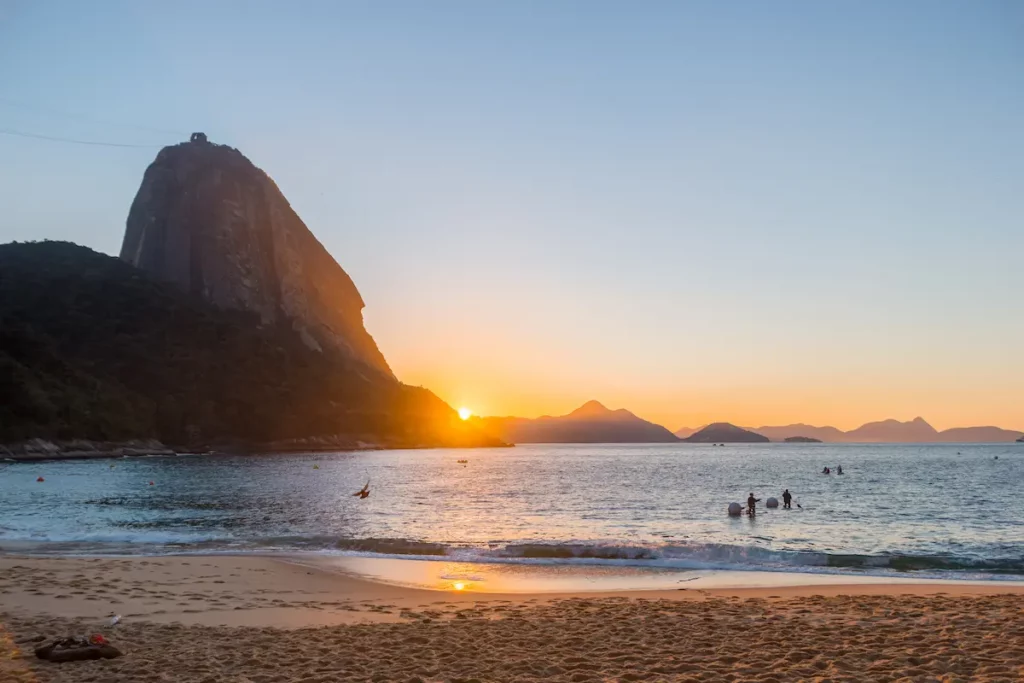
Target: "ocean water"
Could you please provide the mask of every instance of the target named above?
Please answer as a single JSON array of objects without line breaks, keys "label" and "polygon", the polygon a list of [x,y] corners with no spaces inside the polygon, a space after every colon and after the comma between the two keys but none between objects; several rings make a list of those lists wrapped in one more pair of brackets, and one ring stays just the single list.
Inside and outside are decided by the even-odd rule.
[{"label": "ocean water", "polygon": [[[529,445],[508,449],[392,451],[247,456],[181,456],[0,464],[0,550],[64,553],[276,552],[446,559],[470,563],[574,564],[692,569],[773,570],[979,579],[1024,579],[1024,444],[968,445],[745,444],[727,445]],[[729,518],[727,503],[744,502],[749,491],[763,499],[756,517]],[[763,501],[789,487],[801,508],[766,510]],[[369,480],[371,494],[366,500],[351,496]],[[820,474],[825,465],[844,468],[843,476]]]}]

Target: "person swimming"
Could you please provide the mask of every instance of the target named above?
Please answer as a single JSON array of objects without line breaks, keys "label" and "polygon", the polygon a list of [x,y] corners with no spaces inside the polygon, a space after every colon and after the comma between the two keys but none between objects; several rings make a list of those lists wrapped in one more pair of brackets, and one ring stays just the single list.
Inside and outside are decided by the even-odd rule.
[{"label": "person swimming", "polygon": [[791,509],[792,496],[787,488],[782,494],[783,502],[783,509]]},{"label": "person swimming", "polygon": [[822,473],[825,474],[830,474],[831,472],[829,468],[827,466],[823,468]]},{"label": "person swimming", "polygon": [[837,474],[842,476],[843,472],[841,465],[837,466]]},{"label": "person swimming", "polygon": [[756,502],[760,502],[760,499],[755,498],[753,493],[751,492],[747,500],[747,513],[750,517],[756,515]]}]

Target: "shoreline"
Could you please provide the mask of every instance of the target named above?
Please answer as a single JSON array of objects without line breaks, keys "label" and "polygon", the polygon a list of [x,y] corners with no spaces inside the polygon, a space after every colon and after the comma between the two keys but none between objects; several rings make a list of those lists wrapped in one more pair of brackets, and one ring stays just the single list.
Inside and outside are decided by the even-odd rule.
[{"label": "shoreline", "polygon": [[[238,543],[222,544],[214,540],[189,543],[130,540],[126,539],[36,540],[0,538],[0,557],[52,558],[141,559],[216,557],[256,557],[306,564],[319,570],[364,574],[367,581],[398,585],[428,587],[437,582],[438,567],[458,565],[462,572],[483,574],[506,584],[509,576],[529,579],[530,574],[556,573],[566,585],[575,576],[581,581],[608,583],[599,577],[613,575],[644,577],[638,581],[619,580],[609,583],[611,590],[634,591],[664,585],[682,576],[701,585],[746,587],[752,585],[793,586],[841,583],[917,583],[1024,585],[1024,573],[1016,563],[1013,570],[991,566],[928,565],[927,558],[917,558],[913,566],[905,566],[912,557],[867,557],[863,563],[839,562],[757,564],[688,560],[684,557],[617,554],[507,554],[478,555],[440,544],[400,539],[371,539],[340,541],[332,546],[281,546]],[[534,591],[530,581],[517,580],[513,593],[556,591],[548,585]],[[569,585],[567,592],[595,590],[591,585],[579,588]],[[722,583],[722,577],[731,577],[729,584]],[[496,589],[479,585],[488,593]]]},{"label": "shoreline", "polygon": [[[709,572],[729,575],[723,579],[649,588],[623,588],[601,583],[572,589],[551,590],[485,589],[480,578],[459,579],[457,570],[432,586],[400,584],[379,579],[328,558],[314,558],[298,555],[203,554],[152,556],[40,556],[0,553],[0,611],[16,614],[59,616],[100,620],[113,612],[144,621],[222,626],[253,625],[298,628],[302,626],[403,620],[398,612],[428,604],[495,603],[537,604],[584,599],[703,601],[711,598],[784,600],[813,597],[896,596],[1018,596],[1024,606],[1024,582],[905,579],[835,576],[758,572]],[[388,612],[378,608],[383,601],[395,608]],[[758,582],[770,573],[772,580]],[[392,560],[413,563],[424,561]]]},{"label": "shoreline", "polygon": [[430,445],[420,444],[397,445],[357,442],[347,444],[322,442],[251,444],[210,444],[179,448],[166,445],[156,440],[132,440],[120,442],[103,442],[78,439],[65,441],[41,439],[31,439],[24,442],[0,444],[0,461],[23,463],[74,460],[113,459],[132,457],[210,457],[248,455],[255,456],[266,456],[311,453],[335,453],[400,450],[421,450],[455,448],[514,448],[516,444],[460,446],[445,444]]},{"label": "shoreline", "polygon": [[[456,444],[395,444],[337,440],[327,437],[309,437],[296,442],[246,443],[209,443],[186,446],[169,446],[155,439],[138,439],[122,441],[101,441],[86,439],[59,439],[34,438],[12,443],[0,443],[0,461],[19,462],[35,462],[157,456],[232,456],[243,455],[264,456],[309,453],[334,453],[371,451],[496,448],[514,448],[518,445],[533,446],[546,444],[535,442],[460,445]],[[942,446],[997,446],[1024,442],[1023,437],[1015,441],[967,442],[828,442],[817,442],[827,446],[931,445]],[[664,445],[663,442],[608,443],[604,442],[560,442],[554,445]],[[682,440],[665,444],[709,445]],[[746,442],[727,442],[729,446],[744,445]],[[772,441],[767,443],[785,445],[786,441]],[[787,442],[793,444],[807,446],[805,442]]]},{"label": "shoreline", "polygon": [[[547,593],[488,593],[454,589],[428,590],[369,581],[343,570],[278,557],[211,555],[114,558],[0,555],[0,680],[16,683],[76,683],[187,680],[207,683],[376,681],[470,681],[745,680],[768,683],[792,680],[874,681],[887,680],[1001,681],[1024,676],[1024,586],[959,583],[871,583],[798,586]],[[99,632],[126,654],[120,659],[53,664],[35,659],[31,649],[46,639]],[[113,614],[122,616],[114,627],[109,624]]]}]

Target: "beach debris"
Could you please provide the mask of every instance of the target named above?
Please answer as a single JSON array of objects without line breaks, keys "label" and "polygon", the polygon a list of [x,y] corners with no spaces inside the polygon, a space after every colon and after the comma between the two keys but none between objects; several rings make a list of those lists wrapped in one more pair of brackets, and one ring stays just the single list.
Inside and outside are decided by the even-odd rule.
[{"label": "beach debris", "polygon": [[107,623],[108,627],[113,627],[117,625],[121,620],[122,616],[118,614],[114,614]]},{"label": "beach debris", "polygon": [[743,508],[741,504],[737,502],[731,502],[728,507],[728,516],[741,516]]},{"label": "beach debris", "polygon": [[766,508],[777,508],[779,505],[779,501],[774,497],[769,497],[766,501]]},{"label": "beach debris", "polygon": [[370,482],[369,479],[361,490],[356,492],[352,495],[361,499],[367,498],[370,494],[370,490],[369,488]]},{"label": "beach debris", "polygon": [[111,644],[100,634],[94,634],[87,639],[82,637],[69,637],[57,639],[34,650],[36,657],[43,660],[58,663],[102,659],[111,659],[123,656],[122,652]]}]

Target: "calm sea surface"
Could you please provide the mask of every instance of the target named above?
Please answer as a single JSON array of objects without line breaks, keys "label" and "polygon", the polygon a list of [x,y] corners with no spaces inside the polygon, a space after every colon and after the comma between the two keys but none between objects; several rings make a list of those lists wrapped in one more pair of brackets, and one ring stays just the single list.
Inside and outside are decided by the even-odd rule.
[{"label": "calm sea surface", "polygon": [[[461,561],[554,564],[633,564],[653,567],[759,569],[885,574],[898,572],[955,577],[1021,579],[1024,574],[1024,444],[962,445],[743,444],[719,447],[677,444],[669,445],[527,445],[512,449],[399,451],[261,456],[190,456],[0,464],[0,548],[24,550],[31,540],[34,552],[85,553],[143,553],[282,550],[325,554],[440,555]],[[802,508],[761,510],[755,518],[728,518],[727,503],[744,501],[751,490],[758,498],[779,497],[787,486]],[[371,495],[363,501],[351,495],[370,480]],[[843,476],[820,474],[825,465],[844,467]]]}]

